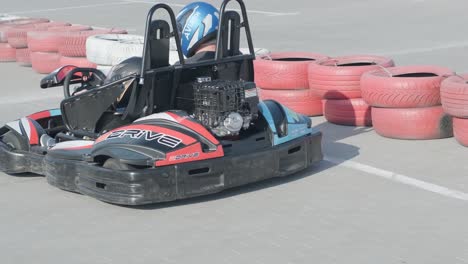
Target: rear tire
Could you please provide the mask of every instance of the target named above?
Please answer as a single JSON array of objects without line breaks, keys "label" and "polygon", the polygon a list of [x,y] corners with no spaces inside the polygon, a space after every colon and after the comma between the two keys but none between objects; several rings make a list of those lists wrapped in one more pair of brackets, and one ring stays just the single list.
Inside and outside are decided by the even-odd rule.
[{"label": "rear tire", "polygon": [[131,165],[127,164],[121,162],[116,159],[112,158],[109,158],[104,162],[103,167],[108,169],[124,171],[133,170],[136,168]]},{"label": "rear tire", "polygon": [[28,150],[28,148],[29,146],[24,143],[14,132],[10,131],[8,132],[2,136],[2,142],[3,142],[14,150]]}]

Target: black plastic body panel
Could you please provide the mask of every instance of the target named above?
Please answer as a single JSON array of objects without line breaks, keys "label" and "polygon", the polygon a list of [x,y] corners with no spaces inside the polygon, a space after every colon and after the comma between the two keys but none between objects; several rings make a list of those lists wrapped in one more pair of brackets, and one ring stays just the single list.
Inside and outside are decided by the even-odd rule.
[{"label": "black plastic body panel", "polygon": [[44,155],[37,154],[33,152],[21,151],[11,151],[9,147],[0,141],[0,171],[10,174],[29,173],[33,173],[43,175],[43,161]]},{"label": "black plastic body panel", "polygon": [[251,153],[238,155],[229,155],[219,158],[168,166],[128,171],[118,171],[104,168],[98,165],[81,161],[65,160],[47,156],[45,160],[45,173],[49,183],[59,188],[84,194],[106,202],[124,205],[135,205],[164,202],[215,193],[226,189],[259,181],[270,178],[286,176],[305,169],[311,165],[322,160],[321,141],[321,133],[319,132],[290,142]]}]

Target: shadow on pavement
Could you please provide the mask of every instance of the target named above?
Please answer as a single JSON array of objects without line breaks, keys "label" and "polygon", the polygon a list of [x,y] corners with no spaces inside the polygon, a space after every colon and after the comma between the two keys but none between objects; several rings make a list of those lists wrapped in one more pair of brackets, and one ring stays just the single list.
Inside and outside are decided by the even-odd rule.
[{"label": "shadow on pavement", "polygon": [[[333,167],[337,166],[337,164],[323,160],[317,164],[305,170],[286,177],[274,178],[269,179],[254,183],[225,190],[218,193],[197,197],[163,203],[128,207],[132,209],[149,210],[189,205],[192,204],[223,199],[248,193],[281,185],[296,181],[302,180],[304,178],[309,177]],[[347,159],[351,159],[359,154],[359,148],[351,145],[337,142],[324,143],[324,147],[329,147],[341,153],[340,157]]]},{"label": "shadow on pavement", "polygon": [[[174,201],[157,204],[153,204],[140,206],[128,207],[132,209],[149,210],[182,206],[227,198],[277,186],[309,177],[338,165],[340,165],[324,160],[318,164],[298,173],[285,177],[268,179],[263,181],[222,191],[222,192],[209,195]],[[323,133],[323,137],[322,146],[324,153],[328,152],[337,153],[338,158],[345,160],[351,159],[359,155],[359,147],[343,143],[337,141],[363,133],[374,130],[370,127],[364,127],[342,126],[329,123],[325,121],[318,124],[314,127]],[[318,118],[313,118],[313,124],[318,123]]]}]

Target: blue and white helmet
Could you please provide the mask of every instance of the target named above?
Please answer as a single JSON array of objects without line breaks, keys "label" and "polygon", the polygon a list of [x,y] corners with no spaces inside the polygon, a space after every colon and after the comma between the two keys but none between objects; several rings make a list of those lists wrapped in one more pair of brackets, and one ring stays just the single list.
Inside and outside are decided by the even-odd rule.
[{"label": "blue and white helmet", "polygon": [[182,53],[187,57],[192,56],[197,48],[202,44],[208,40],[215,37],[218,28],[219,20],[219,10],[210,4],[202,2],[194,2],[189,4],[182,9],[177,16],[177,24],[181,39],[181,43]]}]

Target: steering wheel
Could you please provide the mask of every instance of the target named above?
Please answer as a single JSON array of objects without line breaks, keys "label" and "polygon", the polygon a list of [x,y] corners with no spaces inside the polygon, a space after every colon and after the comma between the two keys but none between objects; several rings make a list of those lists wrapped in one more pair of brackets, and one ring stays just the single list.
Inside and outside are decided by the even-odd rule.
[{"label": "steering wheel", "polygon": [[[63,87],[64,91],[64,98],[68,98],[75,94],[84,90],[90,90],[95,88],[99,86],[105,80],[106,76],[99,70],[92,68],[75,68],[68,73],[64,81]],[[70,92],[70,84],[77,84],[78,82],[82,85],[75,90],[76,91]]]}]

